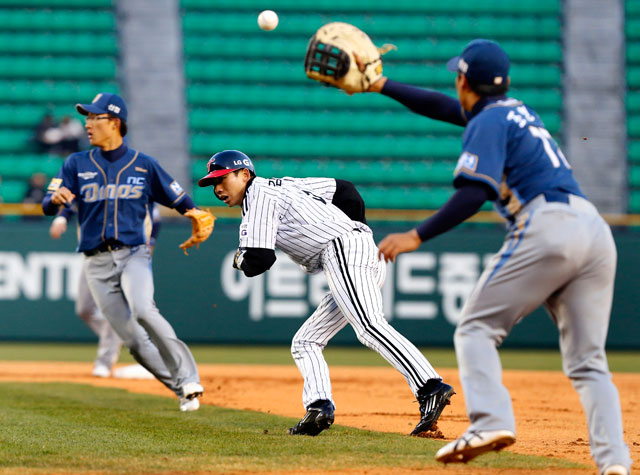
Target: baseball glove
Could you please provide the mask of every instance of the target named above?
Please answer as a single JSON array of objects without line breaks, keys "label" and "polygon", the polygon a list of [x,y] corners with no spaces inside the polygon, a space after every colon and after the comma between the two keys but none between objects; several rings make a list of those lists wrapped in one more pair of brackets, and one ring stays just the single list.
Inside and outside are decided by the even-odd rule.
[{"label": "baseball glove", "polygon": [[307,77],[339,88],[350,94],[367,91],[372,84],[382,77],[382,64],[381,55],[392,49],[397,49],[394,45],[386,44],[379,48],[375,46],[367,34],[351,24],[340,22],[333,22],[323,26],[313,35],[308,44],[304,64]]},{"label": "baseball glove", "polygon": [[191,219],[192,227],[192,233],[188,240],[187,240],[178,246],[184,251],[185,255],[188,255],[187,249],[195,245],[197,249],[200,243],[205,241],[213,231],[215,218],[209,210],[203,210],[195,208],[187,210],[187,212],[183,215]]}]

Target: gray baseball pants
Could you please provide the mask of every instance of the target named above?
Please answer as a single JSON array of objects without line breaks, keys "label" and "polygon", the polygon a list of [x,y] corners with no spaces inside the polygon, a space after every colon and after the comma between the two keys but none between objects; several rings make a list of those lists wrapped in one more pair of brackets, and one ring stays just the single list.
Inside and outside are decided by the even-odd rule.
[{"label": "gray baseball pants", "polygon": [[194,359],[186,344],[178,339],[172,327],[158,311],[153,298],[154,288],[149,247],[145,245],[126,247],[110,252],[104,252],[86,257],[84,265],[89,287],[99,309],[120,337],[135,359],[178,396],[182,397],[182,386],[187,383],[199,382],[198,370]]},{"label": "gray baseball pants", "polygon": [[616,247],[609,228],[590,202],[572,195],[569,204],[550,202],[540,195],[524,207],[510,231],[501,250],[491,259],[464,308],[454,339],[459,368],[471,430],[515,430],[515,421],[509,394],[502,382],[500,360],[496,349],[517,322],[543,303],[559,330],[559,344],[563,362],[563,369],[578,393],[586,414],[592,455],[600,471],[612,464],[630,465],[629,451],[623,439],[622,418],[618,392],[611,379],[605,352],[605,345],[611,309],[616,265]]},{"label": "gray baseball pants", "polygon": [[122,345],[122,341],[118,335],[98,309],[89,289],[84,269],[80,276],[75,304],[75,312],[98,337],[98,345],[96,358],[94,362],[95,365],[103,365],[110,369],[118,359],[120,351]]}]

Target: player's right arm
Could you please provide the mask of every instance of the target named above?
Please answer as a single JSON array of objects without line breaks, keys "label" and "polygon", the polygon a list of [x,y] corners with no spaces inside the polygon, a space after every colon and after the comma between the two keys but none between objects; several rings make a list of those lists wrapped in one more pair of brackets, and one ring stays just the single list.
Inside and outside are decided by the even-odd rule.
[{"label": "player's right arm", "polygon": [[43,211],[45,215],[53,216],[58,213],[60,205],[67,207],[71,205],[76,196],[71,190],[73,189],[76,177],[74,172],[75,166],[73,155],[66,159],[63,165],[56,176],[51,181],[47,189],[47,193],[43,199],[42,204]]},{"label": "player's right arm", "polygon": [[242,271],[248,278],[259,275],[269,270],[276,261],[275,250],[275,245],[281,207],[275,190],[269,190],[254,182],[246,195],[247,205],[243,204],[243,209],[246,209],[240,228],[240,234],[239,247],[234,259],[233,267]]}]

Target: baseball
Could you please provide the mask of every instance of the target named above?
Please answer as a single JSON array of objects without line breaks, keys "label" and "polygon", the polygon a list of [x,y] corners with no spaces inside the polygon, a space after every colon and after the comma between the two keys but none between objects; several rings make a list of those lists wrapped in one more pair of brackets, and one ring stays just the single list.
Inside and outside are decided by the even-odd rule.
[{"label": "baseball", "polygon": [[261,29],[267,31],[273,30],[277,27],[279,20],[278,15],[274,11],[270,10],[264,10],[259,14],[258,19],[258,24]]}]

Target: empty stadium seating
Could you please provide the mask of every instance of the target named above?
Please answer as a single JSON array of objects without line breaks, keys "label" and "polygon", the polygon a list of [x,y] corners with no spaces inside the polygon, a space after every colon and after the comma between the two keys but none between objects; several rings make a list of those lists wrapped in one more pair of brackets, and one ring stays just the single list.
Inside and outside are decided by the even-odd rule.
[{"label": "empty stadium seating", "polygon": [[21,202],[30,176],[36,172],[43,172],[49,177],[55,175],[62,162],[62,157],[37,154],[33,139],[34,129],[45,113],[51,113],[58,119],[65,115],[76,115],[74,103],[90,101],[99,91],[118,92],[116,68],[118,49],[115,18],[112,0],[0,0],[0,200],[6,202]]},{"label": "empty stadium seating", "polygon": [[[274,0],[267,6],[281,14],[278,29],[267,33],[257,28],[256,15],[265,5],[257,0],[181,0],[189,126],[194,180],[202,176],[208,156],[221,149],[239,148],[254,158],[260,175],[331,176],[355,181],[370,207],[431,208],[440,206],[451,193],[450,181],[461,146],[461,128],[415,115],[391,99],[377,94],[349,95],[310,81],[304,73],[303,60],[307,42],[318,27],[331,21],[347,21],[368,32],[376,44],[393,43],[399,48],[384,56],[385,73],[392,79],[453,94],[453,75],[443,66],[447,59],[455,55],[474,37],[489,37],[498,40],[511,55],[513,94],[535,107],[551,132],[557,136],[562,132],[562,62],[560,4],[558,0],[506,2],[495,0],[480,2],[468,0],[453,3],[430,0],[400,0],[392,3],[363,4],[354,0]],[[217,203],[210,190],[194,190],[196,199],[211,204]]]}]

